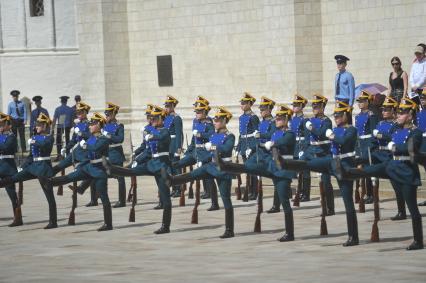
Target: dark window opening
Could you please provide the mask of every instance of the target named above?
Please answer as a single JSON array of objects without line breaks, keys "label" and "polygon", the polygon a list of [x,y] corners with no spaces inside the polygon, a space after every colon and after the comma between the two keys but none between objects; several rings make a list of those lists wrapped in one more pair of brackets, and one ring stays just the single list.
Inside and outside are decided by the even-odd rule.
[{"label": "dark window opening", "polygon": [[168,87],[173,86],[173,77],[172,60],[172,56],[170,55],[165,55],[163,56],[157,56],[157,62],[158,82],[160,87]]},{"label": "dark window opening", "polygon": [[33,17],[37,17],[44,16],[44,1],[42,0],[30,0],[30,16]]}]

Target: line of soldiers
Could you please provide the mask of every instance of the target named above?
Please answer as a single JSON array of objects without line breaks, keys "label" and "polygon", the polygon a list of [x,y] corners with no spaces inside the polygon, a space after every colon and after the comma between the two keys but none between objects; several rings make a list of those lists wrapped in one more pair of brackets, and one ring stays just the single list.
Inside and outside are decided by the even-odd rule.
[{"label": "line of soldiers", "polygon": [[[305,117],[303,111],[309,100],[297,94],[291,108],[278,103],[274,118],[272,112],[276,103],[267,97],[262,97],[259,105],[261,120],[253,113],[252,108],[256,100],[251,94],[245,92],[240,101],[243,113],[240,117],[239,138],[237,143],[234,135],[226,128],[233,115],[224,107],[219,107],[211,119],[208,115],[211,109],[208,100],[201,96],[197,96],[194,106],[195,117],[193,121],[191,142],[183,154],[182,119],[174,112],[179,100],[171,96],[166,97],[165,107],[149,104],[146,111],[147,123],[143,130],[143,141],[140,147],[132,153],[132,162],[123,168],[124,156],[122,145],[124,138],[124,126],[116,121],[119,106],[109,102],[104,115],[95,112],[88,121],[87,115],[91,107],[81,101],[77,106],[77,123],[65,158],[52,168],[50,156],[54,140],[47,130],[51,122],[42,112],[37,120],[35,135],[28,142],[32,153],[18,171],[14,159],[16,148],[16,137],[10,133],[10,116],[0,113],[0,162],[1,174],[0,187],[5,187],[11,200],[14,211],[14,220],[11,226],[22,225],[22,215],[14,184],[21,181],[38,178],[49,203],[49,223],[46,228],[57,228],[56,206],[52,187],[83,180],[79,186],[69,186],[75,192],[83,194],[88,187],[92,186],[92,199],[90,205],[97,205],[97,196],[101,198],[104,214],[104,224],[97,230],[102,231],[113,229],[111,204],[108,196],[107,178],[119,178],[119,200],[115,207],[125,206],[124,176],[153,176],[157,184],[160,200],[158,208],[163,209],[162,225],[155,234],[169,233],[172,215],[171,197],[180,195],[180,185],[196,180],[202,180],[206,197],[211,197],[210,211],[219,209],[217,186],[225,209],[225,231],[221,238],[234,237],[234,212],[231,197],[232,178],[240,174],[248,174],[246,190],[250,192],[250,199],[256,199],[261,178],[271,178],[274,185],[274,201],[269,213],[279,212],[282,205],[284,213],[285,233],[278,241],[294,241],[294,219],[290,200],[292,196],[291,181],[298,176],[301,201],[310,201],[310,171],[321,173],[320,186],[324,203],[322,217],[335,215],[333,190],[330,176],[336,177],[346,211],[348,239],[343,246],[359,245],[357,217],[353,197],[354,180],[362,179],[367,189],[365,203],[371,203],[374,195],[372,187],[378,183],[377,178],[389,179],[396,193],[398,212],[392,220],[406,219],[405,202],[412,217],[414,241],[406,249],[411,250],[423,248],[423,236],[421,218],[416,201],[417,186],[421,185],[418,164],[425,166],[426,146],[426,90],[421,97],[422,111],[415,102],[407,98],[402,99],[399,105],[391,96],[386,98],[379,113],[372,112],[369,108],[374,96],[363,90],[357,100],[361,112],[355,116],[355,123],[352,127],[352,107],[343,101],[337,101],[333,112],[335,127],[324,112],[328,99],[316,93],[311,101],[313,117]],[[53,177],[59,172],[70,166],[74,167],[73,171],[65,176]],[[243,164],[231,162],[233,154],[242,156]],[[188,173],[181,173],[181,169],[190,166],[196,167]]]}]

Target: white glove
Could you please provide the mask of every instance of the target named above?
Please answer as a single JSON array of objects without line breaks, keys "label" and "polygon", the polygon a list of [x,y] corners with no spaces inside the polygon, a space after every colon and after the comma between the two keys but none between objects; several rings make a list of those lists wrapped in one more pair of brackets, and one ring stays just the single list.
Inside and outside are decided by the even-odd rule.
[{"label": "white glove", "polygon": [[84,148],[86,144],[86,142],[83,138],[79,143],[80,147]]},{"label": "white glove", "polygon": [[29,146],[33,143],[33,139],[31,138],[30,139],[29,138],[27,142]]},{"label": "white glove", "polygon": [[22,167],[18,167],[17,170],[19,172],[20,172],[24,169]]},{"label": "white glove", "polygon": [[379,130],[375,129],[374,129],[372,133],[374,137],[378,137],[377,136],[379,132]]},{"label": "white glove", "polygon": [[212,143],[211,142],[207,142],[207,144],[206,142],[204,146],[207,151],[210,151],[212,147]]},{"label": "white glove", "polygon": [[252,151],[251,149],[247,149],[245,152],[246,157],[247,159],[250,155]]},{"label": "white glove", "polygon": [[80,133],[80,129],[78,127],[74,127],[74,132],[75,134],[79,134]]},{"label": "white glove", "polygon": [[233,157],[237,157],[239,154],[239,152],[235,150],[233,155],[235,156]]},{"label": "white glove", "polygon": [[255,130],[253,133],[255,138],[259,138],[260,136],[260,134],[258,130]]},{"label": "white glove", "polygon": [[131,167],[131,168],[135,168],[137,166],[137,162],[135,161],[133,161]]},{"label": "white glove", "polygon": [[197,162],[196,165],[197,168],[201,167],[203,165],[202,162]]},{"label": "white glove", "polygon": [[312,130],[312,123],[309,121],[307,121],[305,125],[305,126],[308,130]]},{"label": "white glove", "polygon": [[333,131],[331,129],[327,129],[325,135],[328,139],[329,138],[333,135]]},{"label": "white glove", "polygon": [[266,143],[265,141],[265,148],[269,151],[273,145],[275,143],[271,141],[267,141]]},{"label": "white glove", "polygon": [[395,147],[395,143],[392,141],[390,142],[389,142],[387,146],[389,150],[393,151]]},{"label": "white glove", "polygon": [[193,132],[192,132],[194,136],[197,136],[198,132],[198,130],[193,130]]},{"label": "white glove", "polygon": [[66,157],[66,149],[64,148],[62,148],[60,152],[61,156]]},{"label": "white glove", "polygon": [[74,124],[76,124],[80,122],[80,119],[76,118],[75,120],[74,118]]},{"label": "white glove", "polygon": [[302,152],[301,150],[298,155],[300,160],[300,157],[301,159],[304,154],[303,150]]},{"label": "white glove", "polygon": [[145,141],[148,142],[152,137],[152,135],[151,134],[147,134],[145,137]]}]

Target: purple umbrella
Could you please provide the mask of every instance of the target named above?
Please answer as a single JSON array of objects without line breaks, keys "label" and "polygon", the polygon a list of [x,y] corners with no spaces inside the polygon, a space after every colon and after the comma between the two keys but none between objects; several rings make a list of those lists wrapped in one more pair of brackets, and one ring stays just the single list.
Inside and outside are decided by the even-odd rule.
[{"label": "purple umbrella", "polygon": [[355,89],[355,97],[357,98],[360,94],[362,90],[364,90],[373,95],[381,94],[382,93],[388,88],[378,83],[370,83],[368,84],[362,84],[358,85]]}]

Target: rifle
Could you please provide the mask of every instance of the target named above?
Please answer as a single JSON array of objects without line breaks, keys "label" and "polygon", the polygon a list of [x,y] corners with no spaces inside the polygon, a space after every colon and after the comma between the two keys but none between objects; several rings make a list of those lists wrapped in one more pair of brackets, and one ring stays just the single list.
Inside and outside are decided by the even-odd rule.
[{"label": "rifle", "polygon": [[200,180],[196,180],[195,182],[196,184],[195,197],[195,201],[192,216],[191,224],[198,224],[198,207],[200,203]]},{"label": "rifle", "polygon": [[[129,214],[129,222],[135,222],[135,206],[137,202],[137,181],[136,176],[131,176],[131,184],[129,193],[132,192],[132,203],[131,208]],[[133,153],[133,149],[134,149],[132,141],[132,136],[130,131],[130,144],[132,156],[132,164],[134,160]]]},{"label": "rifle", "polygon": [[298,174],[298,183],[296,192],[295,196],[293,200],[293,206],[298,207],[300,206],[300,197],[302,189],[303,181],[303,174],[304,173],[300,172]]},{"label": "rifle", "polygon": [[[237,176],[237,186],[235,190],[236,198],[237,200],[241,200],[241,185],[242,183],[241,176],[239,173]],[[237,154],[236,161],[238,164],[239,162],[239,158]]]},{"label": "rifle", "polygon": [[[374,242],[379,242],[379,235],[378,222],[380,219],[379,204],[378,185],[379,185],[378,180],[376,177],[374,177],[370,179],[372,179],[373,187],[373,193],[374,213],[374,221],[372,226],[371,237],[371,241]],[[369,163],[370,165],[372,164],[371,151],[369,146],[368,149],[368,153]]]},{"label": "rifle", "polygon": [[[63,127],[61,133],[61,135],[62,149],[66,148],[65,133],[65,115],[61,115],[59,118],[60,121],[58,121],[58,125],[62,122]],[[57,194],[58,196],[62,196],[63,194],[63,185],[59,185],[61,186],[58,186]],[[64,176],[65,174],[65,169],[62,169],[61,172],[61,176]],[[58,126],[57,127],[57,131],[59,131]]]},{"label": "rifle", "polygon": [[243,197],[242,200],[244,202],[248,202],[248,192],[249,188],[251,185],[251,179],[249,174],[246,174],[246,184]]},{"label": "rifle", "polygon": [[[24,201],[23,200],[23,182],[21,181],[19,182],[18,183],[18,198],[19,206],[23,205]],[[21,152],[19,160],[19,167],[21,167],[22,166],[23,154],[22,148],[21,147]]]},{"label": "rifle", "polygon": [[[179,202],[179,206],[185,206],[185,192],[187,188],[187,186],[185,182],[182,186],[181,184],[181,192]],[[184,175],[186,172],[186,167],[183,167],[182,172]]]},{"label": "rifle", "polygon": [[260,233],[261,231],[261,214],[263,211],[263,191],[262,178],[260,177],[258,177],[258,182],[257,186],[258,196],[257,202],[258,208],[255,223],[254,228],[254,232],[256,232]]},{"label": "rifle", "polygon": [[365,204],[364,197],[366,194],[366,178],[362,178],[360,181],[361,185],[361,191],[359,203],[359,213],[365,213]]},{"label": "rifle", "polygon": [[355,202],[357,205],[360,201],[360,192],[359,194],[360,180],[358,179],[356,179],[356,183],[355,196]]},{"label": "rifle", "polygon": [[320,235],[322,236],[324,235],[328,235],[327,225],[325,217],[327,213],[326,202],[325,197],[325,193],[324,186],[322,181],[320,181],[319,184],[321,200],[321,210],[322,208],[321,218]]},{"label": "rifle", "polygon": [[68,221],[68,225],[75,225],[75,210],[77,206],[77,182],[73,182],[73,188],[74,186],[72,197],[72,205]]},{"label": "rifle", "polygon": [[[188,199],[193,199],[194,197],[194,192],[193,188],[194,182],[193,180],[190,182],[188,194]],[[193,170],[193,167],[191,164],[189,169],[192,173]]]}]

